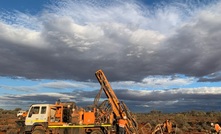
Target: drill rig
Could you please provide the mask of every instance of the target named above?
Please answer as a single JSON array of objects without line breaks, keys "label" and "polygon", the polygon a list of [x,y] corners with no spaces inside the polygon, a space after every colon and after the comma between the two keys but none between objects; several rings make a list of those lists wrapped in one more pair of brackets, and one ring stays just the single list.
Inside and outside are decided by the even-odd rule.
[{"label": "drill rig", "polygon": [[[54,104],[34,104],[30,106],[28,113],[25,120],[22,124],[20,129],[19,134],[117,134],[117,123],[118,118],[122,118],[125,116],[127,117],[126,122],[126,126],[125,128],[126,134],[138,134],[138,129],[137,131],[138,126],[136,121],[133,117],[126,105],[122,102],[119,101],[109,83],[107,79],[102,70],[98,70],[95,74],[101,86],[101,88],[99,92],[94,100],[94,104],[86,108],[82,108],[77,106],[74,102],[60,102],[59,100]],[[107,99],[100,104],[98,104],[102,91],[106,94]]]},{"label": "drill rig", "polygon": [[[114,119],[124,118],[122,117],[126,116],[127,117],[126,121],[126,125],[125,130],[127,134],[137,134],[138,132],[138,125],[135,119],[132,115],[128,108],[127,107],[124,102],[120,101],[119,100],[115,94],[115,93],[112,88],[107,79],[102,70],[98,70],[95,74],[101,86],[101,88],[99,92],[96,97],[94,103],[96,107],[97,105],[99,100],[102,92],[103,90],[105,94],[108,99],[110,107],[111,107],[113,113]],[[104,109],[109,109],[107,108],[102,108]],[[109,110],[105,110],[107,111]]]}]

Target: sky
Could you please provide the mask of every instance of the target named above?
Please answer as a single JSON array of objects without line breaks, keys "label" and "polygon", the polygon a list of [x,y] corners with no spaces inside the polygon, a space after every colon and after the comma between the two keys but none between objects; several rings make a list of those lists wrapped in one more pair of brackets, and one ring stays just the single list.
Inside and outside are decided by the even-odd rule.
[{"label": "sky", "polygon": [[[80,106],[92,105],[94,99],[100,88],[99,82],[96,80],[95,73],[99,68],[103,70],[119,100],[124,101],[132,112],[149,112],[153,110],[158,110],[164,112],[182,112],[194,110],[209,111],[221,111],[221,43],[221,0],[215,0],[97,0],[1,0],[0,3],[0,78],[0,108],[7,109],[13,109],[18,108],[27,109],[31,104],[42,103],[53,103],[59,99],[65,102],[74,101]],[[107,99],[103,94],[102,99]]]}]

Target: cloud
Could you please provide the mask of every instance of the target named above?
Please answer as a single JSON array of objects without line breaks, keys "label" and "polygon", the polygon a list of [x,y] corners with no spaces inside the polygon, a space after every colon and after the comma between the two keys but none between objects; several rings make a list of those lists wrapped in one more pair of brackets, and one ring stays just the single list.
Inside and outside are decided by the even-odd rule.
[{"label": "cloud", "polygon": [[0,88],[6,90],[12,90],[22,92],[32,92],[37,90],[37,87],[33,86],[32,87],[30,86],[12,86],[4,85],[0,85]]},{"label": "cloud", "polygon": [[[159,110],[163,112],[181,112],[190,110],[198,110],[211,111],[211,109],[216,110],[220,110],[219,104],[220,104],[219,99],[221,95],[221,89],[218,87],[204,87],[200,88],[185,88],[181,89],[159,90],[152,90],[154,91],[146,90],[139,90],[117,89],[114,90],[118,98],[122,101],[124,101],[131,111],[136,112],[149,112],[152,110]],[[95,98],[99,90],[76,90],[71,93],[59,92],[61,93],[40,93],[36,94],[34,93],[18,95],[6,95],[0,97],[1,101],[1,107],[9,109],[9,105],[14,107],[21,107],[21,104],[24,104],[22,108],[28,108],[31,104],[36,103],[48,103],[53,104],[56,100],[60,99],[65,102],[69,102],[73,101],[77,103],[78,106],[85,106],[92,105]],[[101,97],[101,101],[108,98],[103,94]]]},{"label": "cloud", "polygon": [[81,89],[82,88],[86,88],[87,86],[83,84],[75,82],[60,81],[57,81],[53,82],[43,83],[38,86],[47,88],[58,89],[63,89],[70,88],[77,89],[75,88]]},{"label": "cloud", "polygon": [[[120,1],[108,1],[105,3],[99,3],[86,1],[84,2],[66,0],[48,6],[37,15],[32,15],[19,12],[2,12],[0,16],[0,45],[2,49],[0,50],[1,62],[0,76],[19,76],[31,79],[67,79],[89,81],[95,79],[93,72],[99,69],[103,69],[108,76],[110,81],[141,81],[150,75],[161,75],[180,74],[200,78],[220,71],[221,67],[220,54],[220,19],[220,2],[208,4],[203,6],[197,6],[201,4],[199,2],[196,7],[192,2],[187,3],[177,2],[155,6],[153,13],[151,8],[145,7],[138,2],[130,1],[126,2]],[[19,16],[17,20],[14,16]]]},{"label": "cloud", "polygon": [[221,81],[221,72],[219,71],[220,72],[216,72],[208,75],[200,78],[199,81],[200,82],[207,82],[208,81],[213,82],[217,82]]},{"label": "cloud", "polygon": [[[31,94],[14,95],[10,95],[0,96],[1,100],[1,107],[5,108],[6,109],[14,108],[18,107],[27,109],[29,105],[36,103],[34,104],[41,103],[53,104],[59,99],[61,99],[66,102],[69,101],[73,101],[75,97],[76,96],[71,96],[67,94],[55,93],[37,93],[39,94],[33,93],[29,93]],[[25,105],[20,105],[23,104]]]},{"label": "cloud", "polygon": [[[28,92],[31,93],[38,93],[50,91],[53,92],[57,92],[61,90],[64,91],[69,92],[72,90],[76,91],[83,90],[95,90],[100,89],[100,85],[99,82],[82,82],[76,81],[58,80],[52,81],[54,80],[38,80],[34,81],[26,79],[20,78],[14,78],[14,80],[8,79],[6,79],[8,84],[9,83],[14,83],[13,85],[9,85],[4,83],[4,81],[0,86],[1,90],[2,88],[2,93],[6,94],[10,94],[13,93],[14,95],[13,91],[17,91],[14,93],[23,94],[24,94]],[[179,76],[169,76],[161,77],[163,76],[159,76],[157,77],[147,77],[143,80],[140,82],[132,81],[128,81],[110,82],[110,85],[111,83],[113,89],[120,89],[141,90],[147,90],[145,89],[152,90],[161,89],[166,88],[181,87],[189,85],[196,81],[195,79],[191,78],[183,78]],[[23,82],[18,85],[15,84],[19,82]],[[30,83],[27,86],[26,83]]]}]

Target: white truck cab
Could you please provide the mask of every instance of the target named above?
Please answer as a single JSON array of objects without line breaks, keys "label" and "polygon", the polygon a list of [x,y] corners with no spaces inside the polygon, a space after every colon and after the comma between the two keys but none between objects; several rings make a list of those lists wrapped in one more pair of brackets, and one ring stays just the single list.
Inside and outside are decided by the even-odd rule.
[{"label": "white truck cab", "polygon": [[31,126],[35,124],[33,123],[39,123],[48,122],[49,112],[50,108],[50,104],[35,104],[31,106],[29,110],[26,118],[25,123],[26,126]]},{"label": "white truck cab", "polygon": [[[55,104],[34,104],[30,106],[29,110],[24,123],[24,128],[21,128],[22,131],[19,131],[23,134],[23,133],[28,134],[45,134],[46,132],[59,134],[63,134],[63,132],[58,132],[56,131],[60,131],[60,129],[59,130],[51,128],[51,127],[48,126],[53,126],[57,128],[60,127],[65,124],[65,125],[70,121],[69,118],[69,116],[71,116],[70,110],[71,112],[71,108],[68,108],[69,104],[73,104],[72,103],[62,104],[56,102]],[[63,131],[66,129],[62,129],[61,131]],[[64,110],[66,112],[63,114]]]}]

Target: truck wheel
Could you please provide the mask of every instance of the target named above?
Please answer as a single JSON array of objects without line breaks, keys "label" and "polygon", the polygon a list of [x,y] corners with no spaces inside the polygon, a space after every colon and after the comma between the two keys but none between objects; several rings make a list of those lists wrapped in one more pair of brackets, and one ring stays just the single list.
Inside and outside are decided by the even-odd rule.
[{"label": "truck wheel", "polygon": [[95,130],[90,133],[91,134],[102,134],[104,133],[99,130]]},{"label": "truck wheel", "polygon": [[34,134],[45,134],[44,130],[40,129],[36,129],[31,133]]}]

